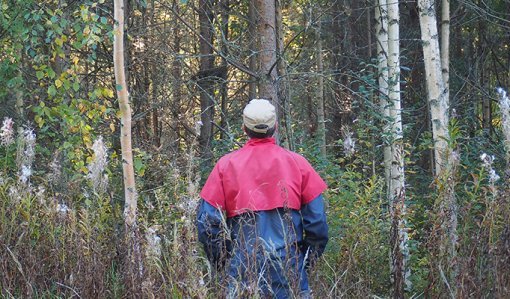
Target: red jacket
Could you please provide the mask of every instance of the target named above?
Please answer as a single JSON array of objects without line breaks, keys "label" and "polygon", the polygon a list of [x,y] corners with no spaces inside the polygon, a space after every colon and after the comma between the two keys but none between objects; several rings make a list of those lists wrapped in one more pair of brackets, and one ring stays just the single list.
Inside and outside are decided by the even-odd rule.
[{"label": "red jacket", "polygon": [[252,138],[240,149],[222,157],[215,166],[207,180],[200,194],[203,199],[213,206],[225,210],[229,218],[247,211],[265,211],[283,207],[300,210],[302,205],[309,203],[322,193],[327,187],[325,183],[304,157],[281,147],[275,144],[275,138],[258,139]]}]

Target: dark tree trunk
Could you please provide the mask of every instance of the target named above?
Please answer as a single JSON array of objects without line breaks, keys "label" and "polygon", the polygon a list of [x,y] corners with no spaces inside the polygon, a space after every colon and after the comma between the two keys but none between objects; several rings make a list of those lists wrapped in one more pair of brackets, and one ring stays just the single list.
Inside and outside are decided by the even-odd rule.
[{"label": "dark tree trunk", "polygon": [[212,44],[213,42],[213,31],[212,22],[213,16],[211,0],[200,0],[198,10],[200,25],[200,34],[202,38],[200,38],[200,72],[204,76],[197,76],[197,83],[200,89],[201,125],[199,142],[202,159],[205,167],[210,166],[212,157],[211,144],[213,133],[213,127],[215,104],[213,96],[213,90],[214,86],[213,81],[208,74],[210,70],[214,68],[214,60]]},{"label": "dark tree trunk", "polygon": [[[259,77],[258,86],[259,98],[271,100],[276,109],[276,115],[279,117],[281,109],[276,86],[277,73],[276,48],[277,50],[276,31],[276,5],[275,0],[255,0],[256,22],[255,21],[257,34],[259,38],[258,43],[258,59],[259,67],[257,72]],[[276,132],[275,137],[278,141],[278,135]]]}]

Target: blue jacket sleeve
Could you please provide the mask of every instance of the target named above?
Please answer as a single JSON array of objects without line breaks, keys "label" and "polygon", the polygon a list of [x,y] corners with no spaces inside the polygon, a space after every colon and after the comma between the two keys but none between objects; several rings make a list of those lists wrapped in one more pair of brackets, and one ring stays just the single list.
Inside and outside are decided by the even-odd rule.
[{"label": "blue jacket sleeve", "polygon": [[302,252],[309,257],[312,262],[322,255],[328,241],[328,226],[326,221],[326,217],[324,203],[324,198],[321,194],[309,203],[302,206],[301,212],[303,223],[304,237],[301,249]]},{"label": "blue jacket sleeve", "polygon": [[197,216],[198,239],[203,245],[206,254],[209,260],[217,269],[222,268],[225,262],[225,259],[228,253],[228,239],[223,230],[224,224],[223,226],[224,219],[223,212],[202,199],[199,205]]}]

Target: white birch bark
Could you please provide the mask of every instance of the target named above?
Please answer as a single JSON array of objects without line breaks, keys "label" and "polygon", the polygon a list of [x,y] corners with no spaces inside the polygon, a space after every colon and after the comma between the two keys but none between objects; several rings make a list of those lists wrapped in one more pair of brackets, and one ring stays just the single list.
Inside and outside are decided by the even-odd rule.
[{"label": "white birch bark", "polygon": [[[378,66],[378,80],[380,105],[383,116],[386,121],[390,119],[390,113],[388,99],[388,63],[387,59],[388,51],[388,20],[386,0],[379,0],[379,4],[375,9],[376,28],[377,40]],[[390,199],[391,189],[391,181],[390,177],[391,169],[391,153],[390,138],[386,135],[383,136],[384,150],[384,158],[385,180],[387,187],[387,198]],[[384,127],[385,132],[389,132],[389,122],[387,122]]]},{"label": "white birch bark", "polygon": [[510,166],[510,101],[508,97],[507,92],[502,88],[498,88],[497,91],[500,97],[499,102],[502,120],[502,130],[505,138],[504,143],[505,148],[506,152],[506,158],[507,166]]},{"label": "white birch bark", "polygon": [[134,297],[140,296],[141,279],[143,272],[143,265],[141,259],[141,255],[140,244],[138,238],[137,215],[137,195],[133,164],[131,125],[131,110],[129,102],[129,97],[126,79],[124,56],[124,0],[114,0],[114,41],[113,50],[114,70],[119,107],[121,115],[121,127],[120,132],[122,167],[123,165],[124,194],[125,198],[124,216],[126,231],[126,240],[128,248],[126,257],[129,270],[126,281],[130,282],[127,285]]},{"label": "white birch bark", "polygon": [[388,76],[389,80],[388,89],[388,95],[390,110],[391,132],[392,138],[391,149],[391,172],[390,176],[391,184],[391,206],[393,222],[393,238],[395,243],[393,245],[393,259],[394,295],[395,298],[404,298],[404,289],[406,286],[410,287],[410,282],[407,278],[409,274],[407,268],[407,262],[409,258],[408,239],[405,217],[406,213],[405,192],[404,159],[401,98],[400,95],[400,65],[399,61],[400,57],[399,14],[399,1],[392,1],[387,3],[388,7]]},{"label": "white birch bark", "polygon": [[124,211],[125,221],[128,226],[132,226],[136,223],[137,207],[137,193],[135,184],[135,180],[133,164],[131,126],[131,109],[129,104],[128,91],[126,81],[124,63],[124,0],[114,0],[114,16],[115,20],[114,31],[114,48],[113,52],[114,66],[114,70],[117,89],[117,93],[121,115],[121,143],[125,201],[125,207]]},{"label": "white birch bark", "polygon": [[449,139],[448,126],[448,99],[442,74],[441,59],[439,44],[435,9],[433,0],[419,0],[418,3],[420,11],[419,15],[424,57],[426,80],[428,100],[430,107],[434,145],[434,150],[435,172],[436,176],[440,176],[446,167],[447,143]]},{"label": "white birch bark", "polygon": [[398,2],[389,3],[385,0],[379,0],[379,5],[376,9],[379,67],[379,88],[381,100],[381,107],[386,122],[385,129],[384,161],[387,192],[392,222],[391,237],[392,252],[391,257],[391,269],[393,284],[393,298],[404,298],[404,289],[411,286],[408,277],[407,262],[409,258],[409,252],[407,242],[408,238],[405,217],[406,212],[403,137],[401,110],[400,87],[400,67],[399,60],[400,54],[399,39],[399,11]]},{"label": "white birch bark", "polygon": [[399,59],[400,55],[399,40],[399,13],[398,2],[388,3],[388,90],[388,95],[390,118],[391,125],[390,129],[392,137],[392,163],[391,173],[392,197],[395,197],[402,193],[404,188],[404,170],[403,147],[403,136],[401,112],[400,85],[400,66]]},{"label": "white birch bark", "polygon": [[441,13],[441,51],[440,49],[441,55],[442,76],[446,95],[445,96],[448,101],[449,99],[449,64],[450,32],[450,0],[442,0]]},{"label": "white birch bark", "polygon": [[[448,33],[442,36],[442,47],[440,52],[434,0],[418,0],[421,33],[424,57],[428,100],[430,108],[434,146],[434,156],[435,174],[438,179],[439,191],[437,216],[440,224],[439,239],[439,255],[436,268],[441,278],[442,283],[452,299],[457,297],[457,279],[458,265],[456,260],[457,228],[457,217],[458,209],[455,194],[455,174],[458,163],[458,154],[454,154],[448,144],[450,138],[448,128],[449,121],[448,108],[449,104],[447,83],[448,77]],[[448,3],[443,3],[443,21],[449,13]],[[449,27],[444,21],[442,31]]]}]

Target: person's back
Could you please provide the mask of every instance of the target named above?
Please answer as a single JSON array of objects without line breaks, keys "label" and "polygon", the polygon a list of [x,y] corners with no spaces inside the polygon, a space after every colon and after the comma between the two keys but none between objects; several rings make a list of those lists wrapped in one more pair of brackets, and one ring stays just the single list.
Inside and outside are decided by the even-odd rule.
[{"label": "person's back", "polygon": [[[251,138],[244,147],[221,158],[212,171],[201,193],[203,199],[198,214],[199,239],[203,244],[209,260],[219,267],[226,263],[229,276],[228,291],[231,297],[251,296],[256,292],[281,298],[292,297],[291,290],[299,290],[304,295],[309,293],[305,264],[307,259],[315,258],[321,254],[328,240],[322,193],[326,187],[325,183],[302,156],[286,150],[275,144],[275,140],[271,137],[275,127],[274,107],[266,100],[252,100],[243,112],[245,131]],[[223,210],[227,213],[226,229],[223,224]],[[225,229],[230,230],[230,234],[225,236]]]}]

